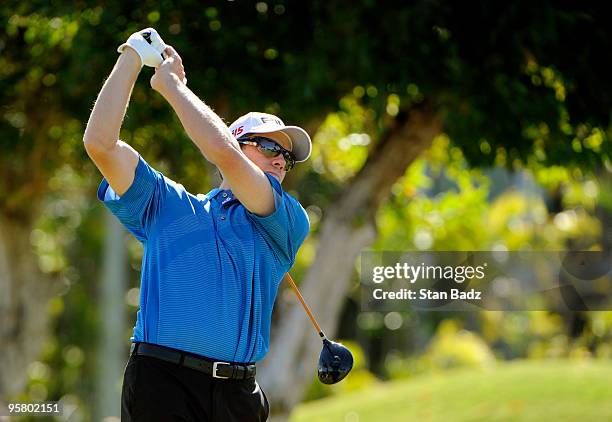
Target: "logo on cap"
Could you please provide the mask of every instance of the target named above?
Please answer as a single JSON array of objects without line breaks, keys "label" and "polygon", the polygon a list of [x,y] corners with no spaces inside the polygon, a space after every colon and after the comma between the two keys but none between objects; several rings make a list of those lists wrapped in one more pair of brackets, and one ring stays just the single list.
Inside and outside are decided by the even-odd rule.
[{"label": "logo on cap", "polygon": [[275,124],[279,126],[284,126],[283,122],[279,119],[274,117],[267,117],[265,116],[260,118],[263,124],[264,123],[272,122]]},{"label": "logo on cap", "polygon": [[243,133],[244,129],[244,125],[238,127],[233,130],[232,131],[232,135],[236,138],[237,138]]}]

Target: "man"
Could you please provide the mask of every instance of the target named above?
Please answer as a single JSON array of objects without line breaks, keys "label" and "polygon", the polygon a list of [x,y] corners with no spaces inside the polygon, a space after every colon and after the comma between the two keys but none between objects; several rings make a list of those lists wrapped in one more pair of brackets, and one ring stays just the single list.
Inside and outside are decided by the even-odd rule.
[{"label": "man", "polygon": [[[173,48],[165,45],[154,30],[149,29],[133,34],[119,49],[121,53],[94,106],[84,136],[86,150],[104,177],[97,196],[144,246],[139,309],[132,339],[132,352],[125,370],[122,394],[122,421],[261,421],[267,418],[269,411],[267,399],[255,380],[255,365],[268,351],[272,308],[281,279],[293,264],[295,255],[310,230],[307,215],[299,202],[282,190],[281,182],[294,163],[306,160],[310,154],[311,140],[303,129],[286,125],[274,115],[252,112],[241,117],[228,128],[219,117],[187,88],[185,71],[180,57]],[[223,179],[220,187],[196,196],[148,165],[132,147],[117,139],[134,84],[143,64],[156,67],[151,86],[171,104],[187,133],[208,160],[218,167]]]}]

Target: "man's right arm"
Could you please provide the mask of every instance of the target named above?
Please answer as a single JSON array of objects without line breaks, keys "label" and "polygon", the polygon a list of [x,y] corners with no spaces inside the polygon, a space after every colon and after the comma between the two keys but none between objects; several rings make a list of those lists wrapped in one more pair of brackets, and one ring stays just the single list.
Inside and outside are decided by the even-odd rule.
[{"label": "man's right arm", "polygon": [[124,118],[134,84],[142,67],[139,55],[131,48],[126,48],[119,57],[110,75],[102,87],[90,116],[84,136],[84,144],[88,154],[114,191],[119,195],[125,193],[132,184],[139,159],[139,153],[127,144],[119,139],[120,128]]}]

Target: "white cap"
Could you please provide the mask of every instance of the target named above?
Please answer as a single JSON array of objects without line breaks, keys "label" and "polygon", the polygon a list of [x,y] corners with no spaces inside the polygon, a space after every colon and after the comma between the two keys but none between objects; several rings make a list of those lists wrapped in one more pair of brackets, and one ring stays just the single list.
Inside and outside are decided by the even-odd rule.
[{"label": "white cap", "polygon": [[274,132],[282,132],[289,136],[292,144],[291,151],[295,157],[297,162],[302,162],[308,159],[311,153],[312,145],[310,137],[304,129],[296,126],[286,126],[280,118],[271,114],[256,112],[250,112],[245,115],[241,116],[230,125],[229,128],[233,136],[237,139],[244,136],[254,134],[262,134]]}]

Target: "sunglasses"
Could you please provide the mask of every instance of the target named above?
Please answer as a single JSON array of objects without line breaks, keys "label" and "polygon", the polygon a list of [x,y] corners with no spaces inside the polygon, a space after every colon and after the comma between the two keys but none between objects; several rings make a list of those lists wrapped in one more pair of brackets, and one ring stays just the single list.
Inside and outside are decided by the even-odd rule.
[{"label": "sunglasses", "polygon": [[281,154],[282,154],[285,160],[285,171],[288,172],[295,166],[295,158],[291,152],[282,147],[273,140],[269,138],[258,136],[255,137],[243,138],[236,140],[241,144],[256,146],[259,151],[265,156],[269,158],[276,157]]}]

